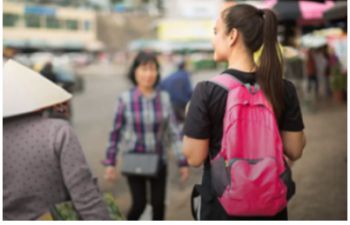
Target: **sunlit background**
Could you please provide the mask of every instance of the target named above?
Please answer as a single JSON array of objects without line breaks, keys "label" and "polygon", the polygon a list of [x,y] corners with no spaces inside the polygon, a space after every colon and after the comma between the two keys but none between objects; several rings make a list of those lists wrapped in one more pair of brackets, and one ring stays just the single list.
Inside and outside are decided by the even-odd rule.
[{"label": "sunlit background", "polygon": [[[100,162],[104,158],[110,131],[112,124],[116,98],[122,92],[130,88],[131,84],[126,80],[126,71],[137,50],[146,49],[156,51],[161,64],[162,78],[174,71],[179,61],[184,60],[190,73],[193,87],[200,81],[207,79],[223,71],[226,67],[225,63],[215,63],[212,59],[213,50],[211,43],[214,23],[221,9],[239,3],[248,3],[260,8],[271,8],[277,13],[279,20],[279,40],[282,45],[285,59],[285,77],[293,82],[297,88],[304,120],[307,143],[303,156],[292,168],[294,178],[297,184],[297,193],[289,203],[288,210],[290,220],[343,220],[347,218],[347,130],[346,126],[347,116],[347,1],[279,1],[275,0],[253,1],[190,0],[3,0],[3,45],[4,59],[12,58],[40,72],[47,62],[51,62],[59,84],[73,93],[70,121],[78,134],[86,156],[93,173],[99,178],[99,184],[102,190],[113,193],[122,212],[126,213],[130,205],[130,195],[124,178],[113,184],[105,182],[102,177],[104,169]],[[193,185],[201,182],[201,169],[191,169],[191,179],[184,185],[180,184],[177,172],[174,158],[169,164],[166,220],[191,220],[190,197]],[[318,91],[308,91],[307,86],[306,52],[311,48],[319,51]],[[331,53],[341,62],[336,69],[326,70],[327,60],[321,51]],[[149,205],[141,218],[145,220],[150,219],[152,211]]]}]

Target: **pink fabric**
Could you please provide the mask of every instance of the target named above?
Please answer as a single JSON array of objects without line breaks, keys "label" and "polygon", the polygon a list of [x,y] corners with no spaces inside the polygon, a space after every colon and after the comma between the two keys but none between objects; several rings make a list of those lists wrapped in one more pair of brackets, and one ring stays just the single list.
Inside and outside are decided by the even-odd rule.
[{"label": "pink fabric", "polygon": [[227,189],[219,200],[226,211],[229,215],[246,216],[273,216],[284,209],[287,204],[286,191],[286,187],[279,177],[279,174],[275,165],[275,161],[269,158],[264,158],[264,160],[256,164],[251,165],[246,161],[241,160],[233,164],[231,168],[231,183],[232,187]]},{"label": "pink fabric", "polygon": [[329,0],[324,3],[320,3],[307,1],[299,1],[299,5],[303,20],[304,19],[320,19],[323,17],[323,13],[327,10],[334,6],[334,2]]},{"label": "pink fabric", "polygon": [[219,201],[227,213],[232,216],[273,216],[285,208],[287,204],[287,187],[279,176],[286,170],[283,158],[283,146],[276,119],[273,112],[273,108],[264,95],[262,90],[259,90],[253,94],[240,82],[229,75],[221,75],[214,77],[212,81],[221,85],[228,87],[229,91],[227,99],[224,120],[224,129],[220,152],[214,160],[223,157],[230,172],[230,184],[226,188]]},{"label": "pink fabric", "polygon": [[264,0],[264,6],[265,8],[269,8],[270,9],[274,7],[274,5],[276,5],[278,1],[279,0]]}]

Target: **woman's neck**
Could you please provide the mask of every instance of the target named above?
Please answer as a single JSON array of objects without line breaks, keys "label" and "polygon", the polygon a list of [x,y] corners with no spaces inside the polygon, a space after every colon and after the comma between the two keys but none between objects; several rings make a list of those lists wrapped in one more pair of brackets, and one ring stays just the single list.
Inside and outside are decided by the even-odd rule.
[{"label": "woman's neck", "polygon": [[228,60],[228,68],[233,69],[235,69],[244,72],[255,72],[256,70],[256,65],[254,61],[253,56],[248,55],[246,52],[242,51],[238,51],[234,54],[231,54]]},{"label": "woman's neck", "polygon": [[150,88],[141,86],[138,86],[138,88],[142,95],[147,96],[145,97],[152,95],[153,91],[154,93],[154,88]]}]

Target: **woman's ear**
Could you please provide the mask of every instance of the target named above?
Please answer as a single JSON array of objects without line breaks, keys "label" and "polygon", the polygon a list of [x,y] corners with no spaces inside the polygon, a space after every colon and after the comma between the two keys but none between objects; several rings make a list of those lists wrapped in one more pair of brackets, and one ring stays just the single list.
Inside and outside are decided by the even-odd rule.
[{"label": "woman's ear", "polygon": [[238,38],[238,30],[235,28],[233,28],[230,32],[228,36],[229,36],[229,45],[232,47],[236,42]]}]

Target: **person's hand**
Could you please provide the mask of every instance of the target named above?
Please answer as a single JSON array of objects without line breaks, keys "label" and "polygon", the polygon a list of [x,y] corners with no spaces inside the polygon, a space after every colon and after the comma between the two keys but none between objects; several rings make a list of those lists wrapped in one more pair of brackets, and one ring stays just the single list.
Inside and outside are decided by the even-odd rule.
[{"label": "person's hand", "polygon": [[187,181],[189,177],[189,168],[187,167],[181,167],[179,168],[180,178],[181,182],[183,183]]},{"label": "person's hand", "polygon": [[105,172],[104,177],[107,181],[112,182],[116,181],[118,178],[118,173],[115,167],[113,166],[108,166],[105,170]]}]

